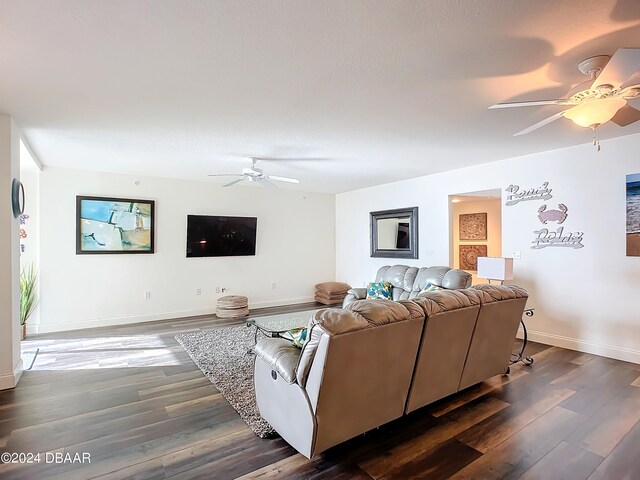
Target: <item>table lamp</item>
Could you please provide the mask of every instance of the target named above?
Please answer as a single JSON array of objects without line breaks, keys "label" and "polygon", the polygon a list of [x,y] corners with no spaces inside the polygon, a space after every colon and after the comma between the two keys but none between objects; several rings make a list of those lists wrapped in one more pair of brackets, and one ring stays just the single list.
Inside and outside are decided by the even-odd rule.
[{"label": "table lamp", "polygon": [[477,270],[477,276],[481,278],[486,278],[491,284],[491,280],[497,280],[502,284],[505,280],[509,280],[513,279],[513,258],[495,257],[478,257]]}]

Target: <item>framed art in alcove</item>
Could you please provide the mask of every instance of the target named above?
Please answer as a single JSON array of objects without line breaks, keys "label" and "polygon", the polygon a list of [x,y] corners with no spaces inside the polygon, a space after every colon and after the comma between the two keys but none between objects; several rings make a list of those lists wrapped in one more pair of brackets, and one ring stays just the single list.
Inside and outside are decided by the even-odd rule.
[{"label": "framed art in alcove", "polygon": [[477,271],[477,257],[487,257],[487,245],[459,245],[459,259],[460,269],[464,270],[473,271]]},{"label": "framed art in alcove", "polygon": [[149,200],[88,196],[76,196],[76,254],[125,254],[154,253],[155,213],[155,201]]},{"label": "framed art in alcove", "polygon": [[487,240],[487,212],[482,213],[460,214],[459,217],[459,241],[470,241]]},{"label": "framed art in alcove", "polygon": [[627,216],[626,229],[626,236],[627,256],[640,256],[640,173],[635,174],[626,175],[626,212]]}]

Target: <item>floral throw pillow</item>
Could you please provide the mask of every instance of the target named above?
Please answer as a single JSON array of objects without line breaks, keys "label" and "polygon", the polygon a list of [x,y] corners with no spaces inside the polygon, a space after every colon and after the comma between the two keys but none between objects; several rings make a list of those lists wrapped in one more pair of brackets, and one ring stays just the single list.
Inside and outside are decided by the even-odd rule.
[{"label": "floral throw pillow", "polygon": [[431,284],[432,283],[427,283],[424,288],[420,291],[419,295],[427,292],[431,292],[440,290],[444,290],[444,288],[437,285]]},{"label": "floral throw pillow", "polygon": [[392,300],[392,286],[390,282],[373,282],[368,284],[367,291],[367,299],[383,299]]}]

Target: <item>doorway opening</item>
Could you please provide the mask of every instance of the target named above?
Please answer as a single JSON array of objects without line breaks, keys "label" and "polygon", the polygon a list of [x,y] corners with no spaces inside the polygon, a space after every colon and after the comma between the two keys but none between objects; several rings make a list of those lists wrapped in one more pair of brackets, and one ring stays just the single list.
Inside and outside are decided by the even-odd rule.
[{"label": "doorway opening", "polygon": [[450,264],[452,268],[458,268],[469,272],[472,276],[472,284],[487,283],[486,279],[477,278],[477,258],[482,256],[497,257],[502,257],[502,212],[501,189],[460,193],[449,196],[450,228]]}]

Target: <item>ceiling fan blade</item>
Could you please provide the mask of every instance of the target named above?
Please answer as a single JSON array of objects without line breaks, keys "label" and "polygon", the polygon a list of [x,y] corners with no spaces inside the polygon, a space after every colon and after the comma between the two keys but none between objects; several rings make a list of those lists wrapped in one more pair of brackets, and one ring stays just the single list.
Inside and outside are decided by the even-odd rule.
[{"label": "ceiling fan blade", "polygon": [[262,186],[268,187],[266,188],[278,189],[279,187],[273,183],[269,181],[268,177],[262,177],[257,180]]},{"label": "ceiling fan blade", "polygon": [[224,187],[229,187],[241,182],[247,179],[243,177],[243,178],[238,179],[228,183],[224,185],[222,186]]},{"label": "ceiling fan blade", "polygon": [[542,120],[514,134],[513,136],[518,136],[522,135],[527,134],[563,117],[567,110],[564,110]]},{"label": "ceiling fan blade", "polygon": [[608,84],[617,89],[619,87],[640,68],[640,49],[636,48],[619,48],[609,61],[593,83],[591,88],[593,89],[601,85]]},{"label": "ceiling fan blade", "polygon": [[612,119],[613,122],[622,127],[629,125],[635,122],[640,120],[640,110],[637,109],[628,105],[626,105],[619,110]]},{"label": "ceiling fan blade", "polygon": [[636,86],[640,85],[640,71],[638,71],[628,78],[620,88],[620,90],[623,90],[627,88],[632,86]]},{"label": "ceiling fan blade", "polygon": [[240,177],[245,175],[242,174],[210,174],[207,176],[214,177],[231,176]]},{"label": "ceiling fan blade", "polygon": [[279,163],[303,162],[316,161],[325,161],[330,159],[327,157],[307,157],[303,156],[293,157],[288,157],[281,156],[277,157],[253,157],[258,161],[263,161]]},{"label": "ceiling fan blade", "polygon": [[488,109],[493,109],[508,108],[530,106],[555,105],[567,105],[572,104],[566,99],[558,99],[554,100],[547,100],[531,101],[519,102],[501,103],[489,106]]},{"label": "ceiling fan blade", "polygon": [[290,183],[299,184],[300,182],[299,180],[294,178],[277,176],[270,175],[266,178],[269,180],[272,180]]}]

